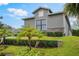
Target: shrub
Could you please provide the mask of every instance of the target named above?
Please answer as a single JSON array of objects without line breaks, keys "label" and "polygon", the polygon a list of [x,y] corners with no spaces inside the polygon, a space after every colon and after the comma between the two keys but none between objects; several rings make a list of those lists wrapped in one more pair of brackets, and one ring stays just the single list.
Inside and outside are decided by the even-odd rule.
[{"label": "shrub", "polygon": [[61,32],[47,32],[47,36],[59,37],[63,36],[63,33]]},{"label": "shrub", "polygon": [[[31,46],[34,47],[35,47],[36,42],[39,41],[39,43],[37,47],[40,48],[55,47],[57,47],[58,43],[58,41],[57,40],[53,41],[55,40],[31,40]],[[20,40],[19,39],[18,44],[16,44],[17,42],[17,40],[15,39],[6,39],[5,42],[6,40],[5,44],[8,45],[18,45],[22,46],[21,45],[25,46],[25,45],[29,46],[28,41],[29,40]]]},{"label": "shrub", "polygon": [[55,36],[59,37],[63,36],[63,33],[61,32],[55,32]]},{"label": "shrub", "polygon": [[0,51],[1,51],[7,48],[9,46],[4,45],[0,45]]},{"label": "shrub", "polygon": [[[31,41],[32,37],[36,36],[40,39],[41,37],[42,39],[43,33],[36,29],[29,26],[30,27],[25,27],[21,29],[21,31],[18,35],[18,39],[23,38],[21,37],[28,37],[28,43],[30,49],[31,51]],[[37,46],[37,45],[38,44],[34,45]],[[27,40],[26,38],[25,39]]]},{"label": "shrub", "polygon": [[79,29],[77,30],[72,30],[72,35],[75,36],[79,36]]},{"label": "shrub", "polygon": [[13,56],[14,54],[10,52],[2,51],[1,53],[0,51],[0,56]]}]

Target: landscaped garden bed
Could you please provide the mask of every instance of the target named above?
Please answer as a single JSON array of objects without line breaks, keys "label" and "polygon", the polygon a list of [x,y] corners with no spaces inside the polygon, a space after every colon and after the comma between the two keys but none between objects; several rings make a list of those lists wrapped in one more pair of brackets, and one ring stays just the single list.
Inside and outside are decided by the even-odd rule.
[{"label": "landscaped garden bed", "polygon": [[[79,37],[71,36],[69,37],[48,37],[47,40],[51,41],[54,40],[58,40],[63,42],[63,43],[61,47],[49,48],[51,47],[43,48],[38,48],[32,47],[32,50],[29,50],[29,47],[26,45],[20,46],[22,45],[7,45],[7,47],[0,51],[1,54],[6,54],[10,55],[10,54],[14,56],[79,56]],[[45,39],[45,40],[46,40],[47,39]],[[3,46],[4,46],[4,45],[3,44]]]},{"label": "landscaped garden bed", "polygon": [[[51,48],[58,47],[62,45],[62,41],[58,40],[31,40],[31,46],[34,47],[35,47],[36,42],[40,42],[39,43],[37,47],[40,48]],[[5,41],[5,45],[17,45],[24,46],[28,46],[28,40],[22,40],[22,39],[18,41],[15,39],[6,39]]]}]

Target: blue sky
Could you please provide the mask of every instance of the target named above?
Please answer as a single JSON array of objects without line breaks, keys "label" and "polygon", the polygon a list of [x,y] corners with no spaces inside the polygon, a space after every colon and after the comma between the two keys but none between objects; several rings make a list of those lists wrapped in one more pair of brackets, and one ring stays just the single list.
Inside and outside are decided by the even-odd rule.
[{"label": "blue sky", "polygon": [[0,16],[3,16],[3,20],[0,20],[1,21],[4,23],[9,25],[15,28],[21,28],[19,27],[23,26],[24,23],[23,22],[22,18],[29,17],[33,16],[32,12],[36,9],[40,7],[45,7],[49,8],[54,12],[56,12],[63,11],[64,5],[65,4],[57,3],[48,3],[50,4],[42,3],[37,4],[39,3],[35,4],[37,3],[7,3],[9,4],[0,3]]}]

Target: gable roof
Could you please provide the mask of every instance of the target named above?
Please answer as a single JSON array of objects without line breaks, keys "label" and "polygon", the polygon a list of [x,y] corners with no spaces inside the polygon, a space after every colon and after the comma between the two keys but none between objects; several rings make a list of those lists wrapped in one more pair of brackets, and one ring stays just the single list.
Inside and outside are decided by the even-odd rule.
[{"label": "gable roof", "polygon": [[22,20],[31,20],[35,18],[36,17],[31,17],[27,18],[23,18]]},{"label": "gable roof", "polygon": [[64,12],[58,12],[56,13],[51,13],[47,16],[49,16],[57,15],[64,14]]},{"label": "gable roof", "polygon": [[53,12],[49,9],[44,7],[40,7],[34,11],[33,12],[34,15],[38,10],[42,9],[47,10],[51,13]]},{"label": "gable roof", "polygon": [[[64,14],[64,12],[59,12],[55,13],[51,13],[47,16],[59,15]],[[24,18],[21,20],[32,20],[36,17],[32,16],[34,17]]]}]

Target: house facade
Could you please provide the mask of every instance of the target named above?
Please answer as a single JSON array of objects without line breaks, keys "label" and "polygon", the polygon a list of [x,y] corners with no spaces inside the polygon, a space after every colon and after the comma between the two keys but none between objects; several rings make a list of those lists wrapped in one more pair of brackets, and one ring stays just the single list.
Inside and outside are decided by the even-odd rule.
[{"label": "house facade", "polygon": [[41,7],[37,9],[33,12],[34,16],[29,18],[25,18],[23,19],[24,21],[24,26],[26,26],[30,25],[35,28],[42,31],[51,32],[62,32],[65,36],[69,36],[72,35],[71,30],[71,28],[68,17],[66,17],[68,16],[64,14],[64,12],[53,13],[50,9],[46,8],[43,8]]}]

